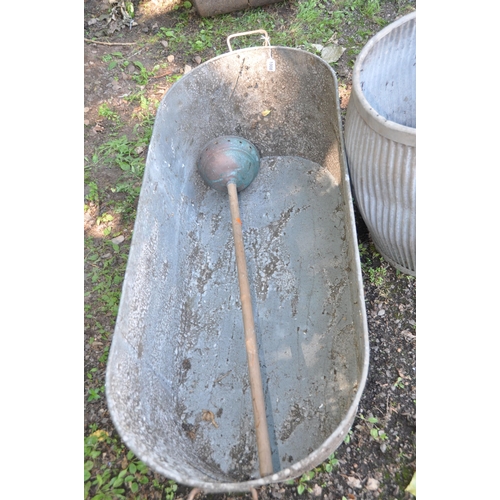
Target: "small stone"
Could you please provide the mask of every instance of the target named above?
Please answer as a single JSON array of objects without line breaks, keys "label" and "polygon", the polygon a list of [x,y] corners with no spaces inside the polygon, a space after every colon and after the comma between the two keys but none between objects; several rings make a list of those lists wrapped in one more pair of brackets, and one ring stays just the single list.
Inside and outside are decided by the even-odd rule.
[{"label": "small stone", "polygon": [[196,64],[200,64],[202,61],[201,57],[198,55],[194,57],[193,60]]},{"label": "small stone", "polygon": [[172,62],[175,60],[175,56],[171,54],[171,56],[170,54],[167,58],[167,61],[171,63]]},{"label": "small stone", "polygon": [[378,316],[382,316],[380,317],[384,316],[386,311],[383,309],[382,309],[378,311]]},{"label": "small stone", "polygon": [[350,477],[347,477],[347,482],[350,487],[358,489],[361,489],[362,487],[361,481],[357,478],[352,476],[348,476]]},{"label": "small stone", "polygon": [[367,481],[366,488],[369,490],[374,491],[378,489],[380,484],[376,479],[370,477]]},{"label": "small stone", "polygon": [[118,245],[119,244],[123,242],[125,238],[124,237],[123,235],[119,235],[111,240],[111,242]]},{"label": "small stone", "polygon": [[313,488],[313,495],[316,497],[320,497],[322,493],[322,488],[317,484],[315,484]]},{"label": "small stone", "polygon": [[161,43],[163,46],[163,47],[167,48],[168,46],[168,41],[164,40],[162,40]]},{"label": "small stone", "polygon": [[192,69],[192,67],[188,65],[185,65],[184,70],[184,74],[185,74],[189,73]]},{"label": "small stone", "polygon": [[380,446],[380,449],[382,453],[385,453],[387,448],[387,447],[386,443],[382,443]]}]

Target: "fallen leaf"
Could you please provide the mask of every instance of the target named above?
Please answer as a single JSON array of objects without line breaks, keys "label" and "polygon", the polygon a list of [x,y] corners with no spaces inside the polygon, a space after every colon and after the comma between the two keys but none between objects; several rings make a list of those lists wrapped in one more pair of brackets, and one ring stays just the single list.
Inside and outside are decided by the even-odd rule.
[{"label": "fallen leaf", "polygon": [[213,424],[215,426],[214,427],[218,428],[218,424],[216,423],[214,413],[208,410],[202,410],[202,420],[207,421]]},{"label": "fallen leaf", "polygon": [[91,434],[91,436],[97,437],[98,441],[102,441],[106,439],[108,437],[108,433],[106,431],[102,430],[98,430]]},{"label": "fallen leaf", "polygon": [[366,486],[367,489],[372,491],[376,491],[379,487],[380,484],[379,481],[373,478],[368,478]]},{"label": "fallen leaf", "polygon": [[337,62],[340,58],[345,50],[346,49],[336,44],[332,44],[324,47],[321,52],[321,58],[329,63]]},{"label": "fallen leaf", "polygon": [[411,481],[405,490],[411,494],[416,497],[416,470]]},{"label": "fallen leaf", "polygon": [[263,111],[261,112],[263,113],[261,113],[264,117],[270,114],[271,112],[272,111],[268,109]]}]

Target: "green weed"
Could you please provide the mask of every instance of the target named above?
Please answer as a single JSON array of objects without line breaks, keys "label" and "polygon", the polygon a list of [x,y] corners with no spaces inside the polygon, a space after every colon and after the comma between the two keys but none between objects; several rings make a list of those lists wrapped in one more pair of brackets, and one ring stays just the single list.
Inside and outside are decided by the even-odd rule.
[{"label": "green weed", "polygon": [[300,496],[306,491],[312,494],[313,489],[311,484],[314,478],[323,473],[331,473],[334,468],[338,466],[338,459],[335,458],[335,454],[333,452],[328,459],[319,466],[305,473],[299,478],[286,481],[286,484],[291,485],[297,484],[297,491]]},{"label": "green weed", "polygon": [[404,389],[405,387],[403,379],[400,377],[399,376],[394,384],[394,387],[396,387],[400,389]]},{"label": "green weed", "polygon": [[99,116],[100,116],[114,122],[120,122],[120,118],[118,114],[112,110],[111,109],[108,104],[109,103],[104,102],[99,106],[98,111]]},{"label": "green weed", "polygon": [[351,442],[353,434],[353,431],[351,430],[349,430],[344,439],[344,443],[347,444],[349,444]]},{"label": "green weed", "polygon": [[130,140],[125,134],[115,139],[112,139],[99,147],[95,157],[96,163],[100,161],[104,164],[114,166],[116,165],[124,171],[142,176],[144,170],[145,162],[144,158],[141,153],[143,152],[149,141],[149,136],[145,136],[135,140]]},{"label": "green weed", "polygon": [[384,283],[387,272],[387,268],[385,267],[380,267],[376,268],[368,268],[367,270],[369,277],[370,283],[371,283],[377,286],[382,286]]},{"label": "green weed", "polygon": [[341,0],[339,3],[339,7],[348,11],[354,12],[358,12],[362,14],[367,17],[371,18],[380,11],[380,5],[379,0]]},{"label": "green weed", "polygon": [[175,74],[177,75],[172,75],[166,76],[166,82],[170,83],[174,83],[179,80],[183,76],[180,74]]},{"label": "green weed", "polygon": [[[84,439],[84,500],[112,500],[130,498],[135,498],[135,494],[139,491],[141,485],[149,484],[151,473],[147,466],[135,456],[132,451],[127,451],[117,438],[109,436],[107,432],[99,429],[95,423],[89,426],[92,433]],[[177,484],[172,479],[162,483],[153,479],[152,484],[154,489],[165,492],[165,500],[174,500]],[[107,456],[106,461],[102,460],[102,450],[111,451]]]},{"label": "green weed", "polygon": [[105,392],[105,389],[103,385],[102,387],[94,388],[90,388],[88,392],[88,399],[86,399],[90,402],[97,400],[101,398],[101,394]]},{"label": "green weed", "polygon": [[376,250],[373,244],[365,245],[367,244],[359,244],[358,248],[360,257],[362,271],[367,275],[370,283],[376,286],[380,287],[385,284],[387,274],[388,264],[384,261],[382,257]]},{"label": "green weed", "polygon": [[316,469],[318,469],[322,472],[328,473],[332,472],[334,467],[338,466],[338,459],[335,458],[335,454],[334,453],[330,455],[331,456]]},{"label": "green weed", "polygon": [[109,346],[106,346],[104,349],[103,353],[99,358],[99,362],[103,364],[104,366],[107,362],[107,361],[109,353]]},{"label": "green weed", "polygon": [[367,424],[372,438],[377,441],[384,441],[388,439],[388,437],[384,430],[379,428],[378,424],[380,423],[378,418],[372,416],[367,418],[361,414],[357,416]]},{"label": "green weed", "polygon": [[111,70],[118,66],[118,65],[123,58],[123,54],[120,52],[114,52],[109,54],[105,54],[102,58],[103,62],[107,62],[108,64],[108,70]]},{"label": "green weed", "polygon": [[87,184],[89,188],[88,192],[85,197],[86,201],[92,202],[96,204],[99,203],[99,192],[97,184],[95,181],[89,181]]},{"label": "green weed", "polygon": [[153,77],[156,73],[160,67],[159,65],[155,65],[151,71],[148,71],[140,61],[134,61],[134,65],[139,69],[139,74],[132,75],[132,79],[137,83],[142,86],[148,85],[149,81],[149,78]]},{"label": "green weed", "polygon": [[122,253],[119,246],[107,240],[103,246],[92,238],[86,238],[85,242],[86,246],[86,251],[85,260],[88,264],[86,278],[89,282],[89,286],[90,290],[86,292],[87,299],[92,300],[92,310],[95,314],[102,313],[116,318],[121,292],[121,287],[125,271],[127,255],[126,251]]},{"label": "green weed", "polygon": [[181,49],[185,50],[185,46],[189,40],[184,33],[184,29],[187,23],[182,21],[177,23],[175,28],[168,28],[161,27],[160,30],[161,35],[168,41],[169,46],[169,50],[173,51],[177,51]]},{"label": "green weed", "polygon": [[91,369],[87,374],[87,378],[91,380],[93,379],[93,375],[96,371],[97,373],[97,368],[95,367]]},{"label": "green weed", "polygon": [[297,487],[297,491],[300,495],[304,493],[304,491],[309,491],[307,492],[312,493],[313,491],[309,484],[315,476],[316,475],[314,471],[310,471],[308,472],[303,474],[299,479],[299,483]]}]

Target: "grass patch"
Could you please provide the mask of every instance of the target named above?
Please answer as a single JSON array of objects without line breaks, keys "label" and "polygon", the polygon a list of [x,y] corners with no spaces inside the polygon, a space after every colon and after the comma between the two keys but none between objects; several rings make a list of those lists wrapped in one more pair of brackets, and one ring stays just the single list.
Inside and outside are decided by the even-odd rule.
[{"label": "grass patch", "polygon": [[378,253],[373,243],[367,244],[361,244],[358,246],[359,250],[362,272],[368,277],[368,281],[375,286],[380,287],[384,285],[386,278],[388,268],[388,264],[384,260],[382,256]]},{"label": "grass patch", "polygon": [[107,500],[147,498],[143,496],[135,497],[140,488],[148,487],[149,491],[158,491],[161,498],[167,500],[173,500],[178,487],[175,481],[158,479],[145,464],[136,457],[132,451],[128,451],[118,438],[99,428],[93,423],[90,430],[90,434],[84,438],[84,500]]},{"label": "grass patch", "polygon": [[[226,53],[228,49],[226,40],[229,35],[259,29],[266,30],[271,40],[271,44],[303,49],[313,51],[312,44],[324,44],[333,38],[342,37],[342,24],[350,23],[365,27],[367,22],[376,23],[381,20],[376,15],[380,9],[379,0],[346,0],[334,2],[323,0],[315,0],[288,2],[297,15],[289,21],[283,19],[277,10],[261,8],[253,8],[245,11],[244,15],[228,14],[194,20],[186,10],[180,11],[176,14],[175,25],[168,27],[160,27],[159,38],[169,41],[169,51],[182,52],[188,56],[195,54],[203,54],[206,58]],[[233,50],[263,45],[260,35],[244,36],[230,40]],[[376,32],[372,29],[364,28],[365,34],[360,38],[349,42],[357,45],[351,53],[354,57],[359,51],[358,45]],[[197,29],[192,29],[193,20]]]}]

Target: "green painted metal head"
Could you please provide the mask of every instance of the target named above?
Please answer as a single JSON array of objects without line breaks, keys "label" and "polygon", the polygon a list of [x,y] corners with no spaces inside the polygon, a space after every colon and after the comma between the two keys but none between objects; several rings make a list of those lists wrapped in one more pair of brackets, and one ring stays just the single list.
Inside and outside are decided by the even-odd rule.
[{"label": "green painted metal head", "polygon": [[260,164],[260,154],[256,147],[250,142],[243,138],[235,136],[222,136],[211,140],[204,146],[199,156],[197,163],[197,168],[205,183],[209,186],[219,191],[226,191],[228,182],[236,184],[238,192],[248,187],[259,172]]}]

